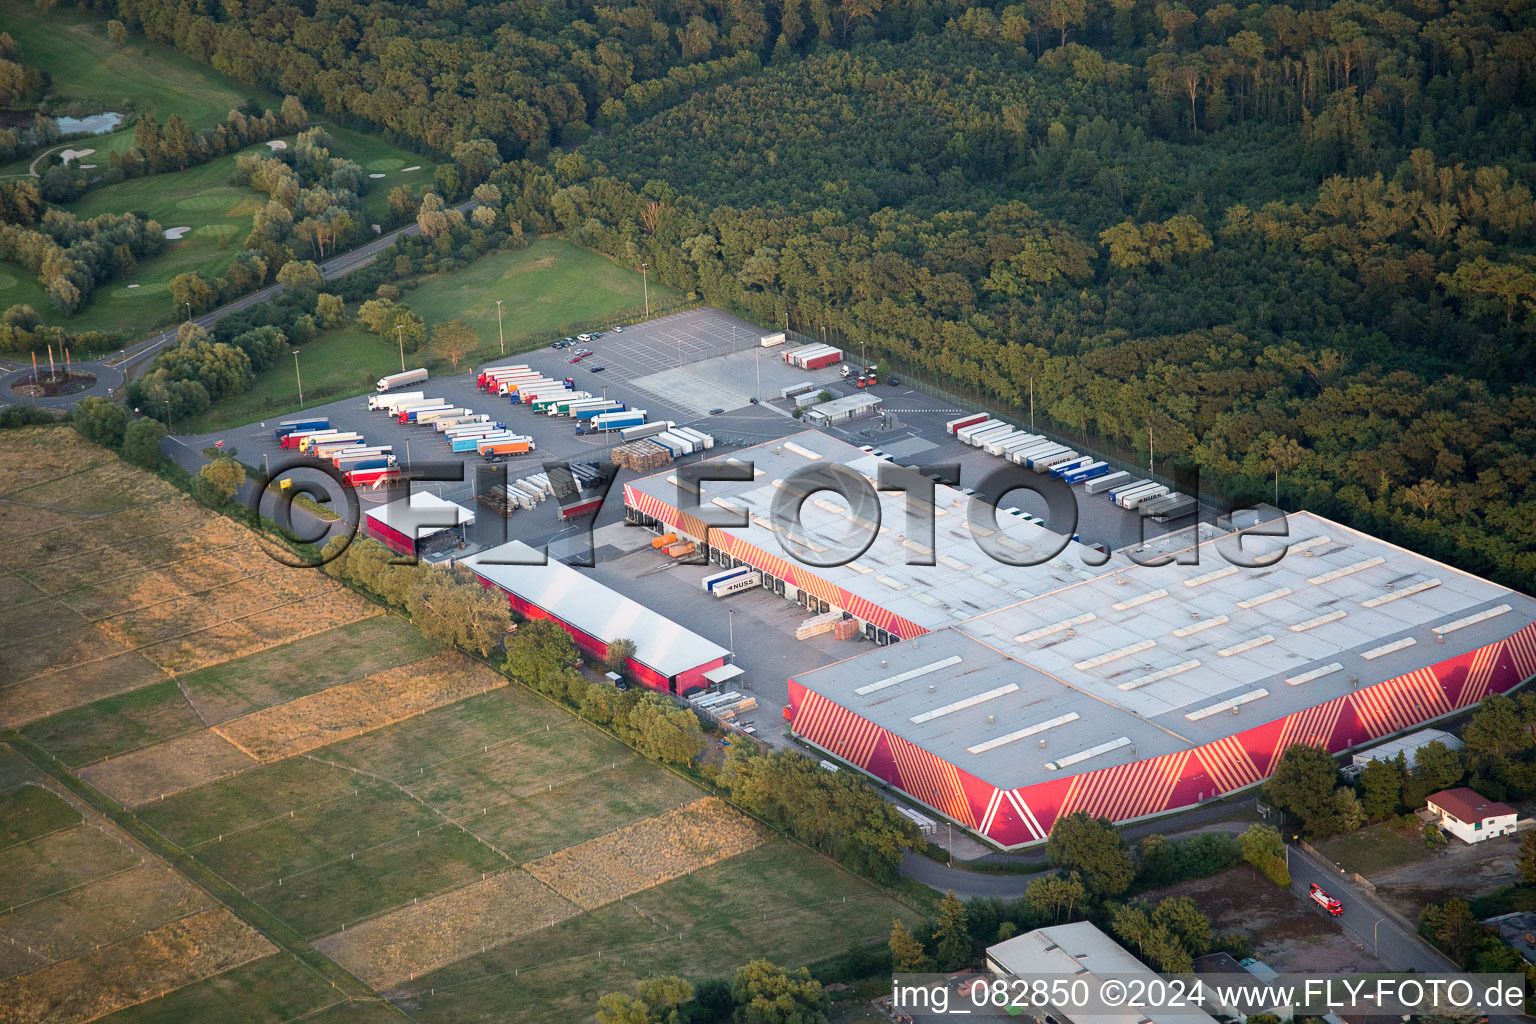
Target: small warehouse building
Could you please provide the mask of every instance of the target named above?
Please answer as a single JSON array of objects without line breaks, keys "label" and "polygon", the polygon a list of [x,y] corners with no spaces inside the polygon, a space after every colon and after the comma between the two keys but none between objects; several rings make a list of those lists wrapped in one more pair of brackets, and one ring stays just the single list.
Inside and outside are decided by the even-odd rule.
[{"label": "small warehouse building", "polygon": [[517,540],[462,559],[458,563],[476,574],[487,587],[494,587],[507,594],[513,610],[526,617],[550,619],[564,628],[587,659],[606,660],[609,643],[627,638],[636,644],[635,655],[626,662],[624,675],[648,688],[681,696],[708,687],[731,656],[728,650],[551,557],[546,564],[504,564],[538,562],[542,553]]},{"label": "small warehouse building", "polygon": [[1452,734],[1439,729],[1422,729],[1354,753],[1350,764],[1342,770],[1353,781],[1370,761],[1395,761],[1399,754],[1403,755],[1408,768],[1411,773],[1417,751],[1434,742],[1442,743],[1451,751],[1462,749],[1462,741]]},{"label": "small warehouse building", "polygon": [[[1056,992],[1055,978],[1067,983],[1063,990],[1070,993],[1074,987],[1080,992],[1064,1005],[1051,1004],[1043,1010],[1036,1005],[1032,1016],[1063,1022],[1090,1024],[1215,1024],[1215,1018],[1193,1005],[1176,1009],[1094,1005],[1104,981],[1110,978],[1130,982],[1137,978],[1153,983],[1159,976],[1091,922],[1079,922],[1038,928],[987,948],[988,970],[999,976],[1016,975],[1046,979],[1046,987]],[[1082,992],[1089,993],[1084,1006]]]},{"label": "small warehouse building", "polygon": [[413,492],[408,496],[364,512],[365,535],[384,544],[396,553],[410,557],[427,557],[444,554],[465,542],[467,530],[476,520],[472,510],[427,492]]},{"label": "small warehouse building", "polygon": [[1428,809],[1437,816],[1442,829],[1470,844],[1515,832],[1518,814],[1514,808],[1500,802],[1487,799],[1468,787],[1458,787],[1431,794],[1427,799]]},{"label": "small warehouse building", "polygon": [[807,410],[804,415],[805,421],[812,426],[823,427],[836,425],[874,414],[881,408],[882,400],[877,396],[866,393],[861,393],[842,397],[818,404]]}]

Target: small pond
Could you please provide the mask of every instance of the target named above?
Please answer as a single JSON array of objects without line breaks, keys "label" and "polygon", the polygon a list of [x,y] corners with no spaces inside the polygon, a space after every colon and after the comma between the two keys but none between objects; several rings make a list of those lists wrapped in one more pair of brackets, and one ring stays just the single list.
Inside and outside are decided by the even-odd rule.
[{"label": "small pond", "polygon": [[98,135],[115,130],[123,122],[123,114],[109,112],[81,118],[65,117],[54,118],[61,136],[83,134]]}]

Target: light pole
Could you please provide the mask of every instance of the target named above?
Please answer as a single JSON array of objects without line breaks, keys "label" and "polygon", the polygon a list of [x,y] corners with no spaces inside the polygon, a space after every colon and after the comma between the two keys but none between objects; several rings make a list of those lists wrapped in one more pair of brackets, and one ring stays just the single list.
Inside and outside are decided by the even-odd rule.
[{"label": "light pole", "polygon": [[1379,959],[1379,947],[1378,930],[1381,919],[1378,917],[1373,925],[1373,946],[1375,954]]},{"label": "light pole", "polygon": [[644,291],[645,313],[646,318],[649,319],[648,288],[648,273],[647,275],[648,263],[642,262],[643,287]]},{"label": "light pole", "polygon": [[401,366],[401,372],[405,371],[405,362],[403,352],[403,324],[397,324],[397,339],[399,347]]},{"label": "light pole", "polygon": [[729,650],[734,661],[734,609],[728,609]]},{"label": "light pole", "polygon": [[505,355],[505,348],[504,335],[502,327],[502,300],[497,300],[496,304],[498,316],[498,333],[499,337],[501,354]]},{"label": "light pole", "polygon": [[299,365],[299,354],[296,350],[293,354],[295,361],[296,380],[301,408],[303,407],[304,403],[302,391],[302,383]]},{"label": "light pole", "polygon": [[167,423],[170,433],[174,434],[173,421],[171,413],[171,407],[168,399],[164,401],[167,414]]},{"label": "light pole", "polygon": [[264,475],[268,478],[270,478],[270,469],[268,453],[263,452],[264,470]]},{"label": "light pole", "polygon": [[189,301],[185,303],[187,310],[188,315],[187,322],[190,324],[192,321],[192,314],[190,302]]},{"label": "light pole", "polygon": [[1278,508],[1278,464],[1275,464],[1274,469],[1274,502],[1276,507]]},{"label": "light pole", "polygon": [[1030,415],[1031,431],[1033,432],[1035,425],[1034,396],[1033,395],[1033,375],[1029,376],[1029,395]]}]

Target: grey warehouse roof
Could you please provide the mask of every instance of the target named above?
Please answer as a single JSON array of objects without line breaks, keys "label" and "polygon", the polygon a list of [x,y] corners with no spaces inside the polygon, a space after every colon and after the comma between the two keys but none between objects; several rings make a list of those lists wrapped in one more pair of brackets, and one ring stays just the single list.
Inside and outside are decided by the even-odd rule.
[{"label": "grey warehouse roof", "polygon": [[[1199,564],[1135,565],[1121,556],[1092,573],[1063,555],[1044,567],[1016,568],[986,562],[985,572],[1000,581],[990,592],[1017,593],[1022,600],[953,622],[926,636],[796,676],[796,681],[995,785],[1010,788],[1136,761],[1201,745],[1499,641],[1536,621],[1536,600],[1306,512],[1287,515],[1287,538],[1241,537],[1244,554],[1255,561],[1286,548],[1284,556],[1262,568],[1240,568],[1222,555],[1237,543],[1235,535],[1218,535],[1184,551]],[[976,570],[941,564],[933,569],[885,567],[890,576],[928,574],[926,585],[954,609],[978,593]]]},{"label": "grey warehouse roof", "polygon": [[520,541],[515,541],[460,559],[459,563],[488,581],[541,608],[565,622],[605,643],[627,637],[636,643],[636,659],[664,676],[673,676],[729,655],[729,651],[658,613],[618,593],[551,557],[546,564],[489,564],[501,560],[521,559],[533,562],[542,554]]}]

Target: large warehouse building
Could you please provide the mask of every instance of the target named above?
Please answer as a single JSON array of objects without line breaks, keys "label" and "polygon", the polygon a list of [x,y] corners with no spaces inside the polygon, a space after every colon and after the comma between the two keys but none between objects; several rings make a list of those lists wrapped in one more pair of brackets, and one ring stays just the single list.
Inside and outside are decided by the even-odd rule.
[{"label": "large warehouse building", "polygon": [[[1447,715],[1516,686],[1536,672],[1536,601],[1306,512],[1287,516],[1288,538],[1243,537],[1243,551],[1252,560],[1285,553],[1261,569],[1238,568],[1223,555],[1235,542],[1224,535],[1198,544],[1199,564],[1133,565],[1120,558],[1100,570],[1086,567],[1074,545],[1048,563],[1027,568],[999,564],[980,552],[964,516],[963,494],[940,486],[934,567],[905,565],[903,494],[889,495],[879,538],[850,565],[815,569],[785,556],[764,513],[774,484],[800,465],[825,458],[873,477],[876,460],[853,447],[814,432],[740,453],[759,471],[753,482],[706,482],[702,502],[749,510],[748,528],[708,529],[666,499],[677,494],[673,476],[648,477],[625,487],[631,521],[673,529],[701,543],[714,561],[737,560],[764,570],[766,585],[817,610],[839,609],[860,620],[868,637],[901,643],[791,678],[786,713],[800,739],[894,786],[998,846],[1011,849],[1044,840],[1057,817],[1079,810],[1123,821],[1179,809],[1252,785],[1270,774],[1285,747],[1302,741],[1340,752]],[[1060,539],[1026,523],[999,536],[1021,552]],[[812,498],[828,523],[841,518],[833,504]]]},{"label": "large warehouse building", "polygon": [[607,658],[608,643],[626,637],[636,644],[635,655],[626,662],[626,675],[651,689],[682,696],[709,685],[711,672],[725,665],[731,652],[643,605],[629,599],[552,557],[546,564],[499,564],[513,561],[532,562],[541,557],[541,553],[517,540],[459,560],[458,564],[475,573],[485,585],[496,587],[508,596],[511,607],[525,617],[550,619],[563,627],[586,657],[601,661]]}]

